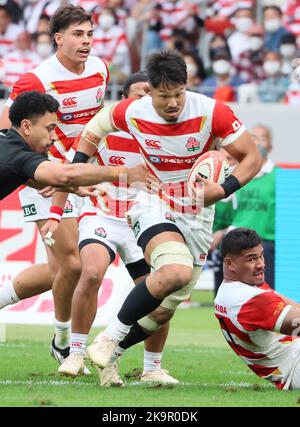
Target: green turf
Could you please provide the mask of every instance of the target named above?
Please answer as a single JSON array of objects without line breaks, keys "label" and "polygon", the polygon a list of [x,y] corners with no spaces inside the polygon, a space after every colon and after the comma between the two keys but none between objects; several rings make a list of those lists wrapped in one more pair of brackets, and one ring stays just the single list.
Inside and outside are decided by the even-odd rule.
[{"label": "green turf", "polygon": [[[255,376],[239,359],[226,344],[220,332],[212,310],[212,295],[208,293],[199,298],[200,291],[192,299],[201,303],[199,307],[178,310],[173,321],[164,355],[164,367],[170,370],[171,374],[180,380],[181,384],[172,388],[151,387],[139,383],[134,377],[126,379],[126,387],[115,389],[103,389],[98,386],[94,369],[92,377],[86,378],[80,377],[75,380],[58,376],[56,363],[49,355],[49,345],[52,335],[52,328],[15,325],[7,325],[7,342],[0,344],[1,363],[0,368],[0,406],[67,406],[132,407],[182,407],[193,406],[197,407],[232,406],[300,406],[300,392],[284,392],[276,390],[271,384]],[[132,368],[142,368],[143,348],[141,344],[128,350],[122,359],[121,368],[121,377],[132,373]],[[91,338],[100,330],[92,329]]]}]

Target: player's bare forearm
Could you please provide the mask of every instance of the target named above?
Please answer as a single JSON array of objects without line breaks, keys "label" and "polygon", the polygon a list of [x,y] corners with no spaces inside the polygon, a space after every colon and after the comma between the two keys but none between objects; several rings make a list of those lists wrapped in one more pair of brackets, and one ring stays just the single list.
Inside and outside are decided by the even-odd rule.
[{"label": "player's bare forearm", "polygon": [[63,210],[65,205],[65,204],[68,197],[69,192],[65,192],[57,191],[59,192],[55,192],[52,197],[52,205],[54,205],[62,208]]},{"label": "player's bare forearm", "polygon": [[236,159],[239,163],[235,169],[234,168],[233,174],[238,180],[242,187],[245,185],[260,171],[262,163],[262,158],[260,153],[256,145],[253,141],[251,136],[246,130],[235,142],[224,147],[226,151]]},{"label": "player's bare forearm", "polygon": [[123,167],[113,167],[97,166],[89,164],[60,164],[44,161],[37,168],[34,176],[35,180],[45,185],[51,185],[63,189],[67,187],[89,186],[104,181],[117,181],[120,174],[127,174],[127,168]]},{"label": "player's bare forearm", "polygon": [[143,163],[132,168],[120,167],[97,166],[90,164],[58,164],[54,162],[45,161],[40,164],[36,170],[34,178],[38,182],[60,188],[86,186],[94,185],[104,181],[112,182],[117,181],[121,175],[127,177],[127,183],[140,182],[147,184],[149,181],[149,177],[150,173],[147,167]]}]

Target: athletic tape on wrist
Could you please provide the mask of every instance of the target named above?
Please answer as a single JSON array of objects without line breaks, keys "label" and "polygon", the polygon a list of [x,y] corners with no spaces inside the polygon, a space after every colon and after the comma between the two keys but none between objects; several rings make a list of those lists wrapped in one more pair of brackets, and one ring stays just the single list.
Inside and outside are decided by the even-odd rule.
[{"label": "athletic tape on wrist", "polygon": [[47,246],[52,247],[55,243],[55,239],[52,238],[52,232],[48,231],[48,232],[45,237],[44,242]]}]

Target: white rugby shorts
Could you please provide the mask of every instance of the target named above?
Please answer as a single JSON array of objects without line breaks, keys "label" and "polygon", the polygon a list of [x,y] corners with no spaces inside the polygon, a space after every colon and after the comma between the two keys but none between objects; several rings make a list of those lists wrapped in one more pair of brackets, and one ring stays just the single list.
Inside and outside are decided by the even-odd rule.
[{"label": "white rugby shorts", "polygon": [[125,265],[136,262],[144,258],[142,250],[137,244],[132,230],[128,225],[126,220],[114,219],[114,218],[97,214],[89,215],[86,212],[86,215],[82,216],[79,222],[79,245],[81,245],[84,240],[94,240],[102,242],[110,248],[115,253],[113,254],[119,253],[120,256]]},{"label": "white rugby shorts", "polygon": [[206,221],[207,215],[205,217],[201,214],[195,215],[179,213],[170,209],[168,205],[160,200],[156,195],[148,195],[144,197],[138,197],[137,202],[127,213],[131,220],[133,233],[137,241],[144,232],[153,226],[161,224],[173,224],[178,227],[185,240],[186,244],[194,258],[194,264],[202,266],[205,264],[207,255],[212,239],[212,233],[211,231],[214,213],[214,209],[208,208],[211,212],[210,220]]},{"label": "white rugby shorts", "polygon": [[[34,222],[40,220],[48,220],[50,208],[52,204],[52,197],[48,198],[45,198],[40,195],[37,190],[30,187],[26,187],[19,191],[19,198],[23,211],[24,218],[25,222]],[[77,218],[80,212],[83,199],[73,194],[69,194],[65,207],[63,217],[61,218]]]}]

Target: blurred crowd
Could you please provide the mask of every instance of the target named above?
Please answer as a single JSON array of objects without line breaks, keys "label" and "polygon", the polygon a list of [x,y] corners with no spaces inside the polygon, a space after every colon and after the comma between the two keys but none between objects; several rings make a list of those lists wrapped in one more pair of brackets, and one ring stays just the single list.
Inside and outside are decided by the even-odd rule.
[{"label": "blurred crowd", "polygon": [[91,0],[0,0],[0,80],[2,89],[2,97],[7,96],[9,90],[21,75],[35,67],[44,59],[53,54],[53,48],[48,33],[49,18],[58,7],[70,3],[80,5],[94,14],[94,42],[92,54],[100,57],[107,62],[111,75],[111,97],[118,97],[117,92],[112,88],[120,86],[129,74],[143,68],[147,55],[165,47],[175,48],[183,54],[187,64],[189,89],[200,92],[225,102],[282,102],[291,105],[300,105],[300,86],[291,76],[292,62],[294,58],[300,57],[300,0],[247,0],[241,1],[231,0]]}]

